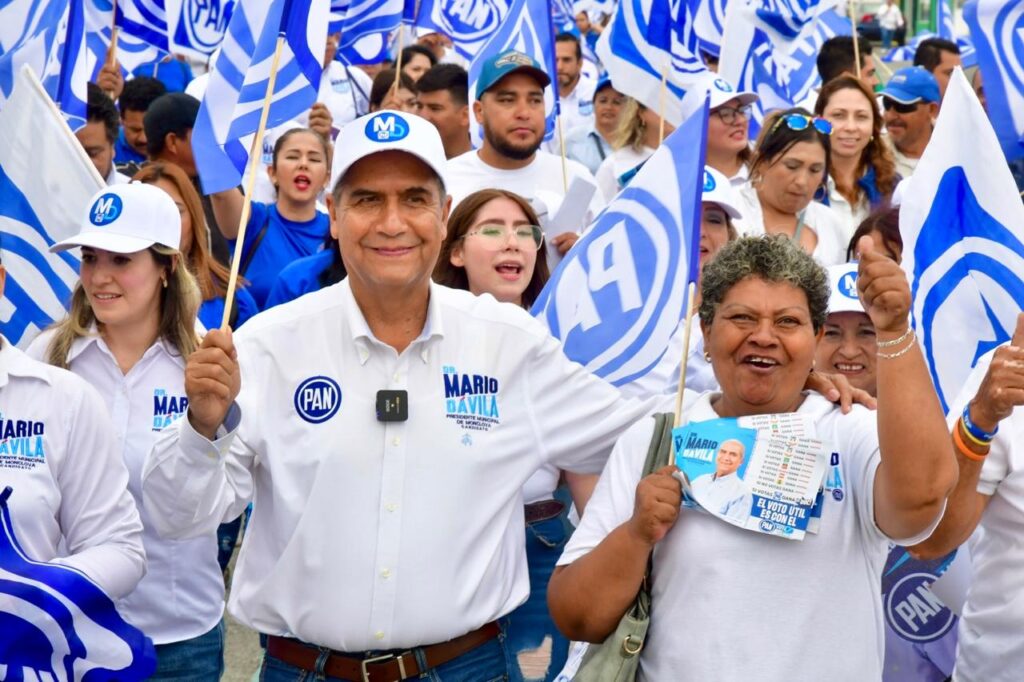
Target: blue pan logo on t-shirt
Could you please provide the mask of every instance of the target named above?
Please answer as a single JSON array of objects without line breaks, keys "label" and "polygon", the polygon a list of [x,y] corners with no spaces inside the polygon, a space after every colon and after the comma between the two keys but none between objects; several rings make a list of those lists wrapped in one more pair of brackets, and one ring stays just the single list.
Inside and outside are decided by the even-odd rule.
[{"label": "blue pan logo on t-shirt", "polygon": [[97,226],[104,226],[109,224],[116,220],[122,213],[123,205],[121,197],[113,193],[105,193],[99,197],[90,209],[90,221]]},{"label": "blue pan logo on t-shirt", "polygon": [[408,136],[410,128],[408,123],[404,118],[393,113],[382,113],[370,119],[366,124],[365,133],[369,140],[379,142],[390,142],[399,141]]},{"label": "blue pan logo on t-shirt", "polygon": [[316,424],[325,422],[336,414],[342,401],[342,395],[339,385],[333,379],[323,376],[313,376],[300,383],[294,394],[294,404],[296,411],[302,419],[310,423]]}]

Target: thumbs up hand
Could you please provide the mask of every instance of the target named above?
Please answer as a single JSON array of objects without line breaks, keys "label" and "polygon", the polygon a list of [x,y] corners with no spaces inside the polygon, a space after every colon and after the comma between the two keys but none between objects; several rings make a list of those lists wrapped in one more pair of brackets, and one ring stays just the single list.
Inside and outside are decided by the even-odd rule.
[{"label": "thumbs up hand", "polygon": [[911,301],[910,290],[906,275],[899,265],[881,251],[876,250],[873,239],[867,235],[859,240],[857,248],[860,255],[857,285],[861,301],[877,332],[894,332],[900,335],[908,329],[908,317]]},{"label": "thumbs up hand", "polygon": [[1002,346],[995,351],[992,361],[975,397],[971,402],[971,420],[980,428],[989,432],[994,431],[1000,421],[1008,417],[1016,406],[1024,405],[1024,312],[1018,315],[1015,331],[1010,344]]}]

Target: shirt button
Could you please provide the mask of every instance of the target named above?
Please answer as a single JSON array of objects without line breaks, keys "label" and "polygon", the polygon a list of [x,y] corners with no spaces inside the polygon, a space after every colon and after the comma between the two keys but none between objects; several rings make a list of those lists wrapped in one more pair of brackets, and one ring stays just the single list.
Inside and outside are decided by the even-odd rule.
[{"label": "shirt button", "polygon": [[400,374],[396,373],[395,373],[393,377],[393,381],[397,383],[400,379]]},{"label": "shirt button", "polygon": [[391,573],[390,569],[383,569],[381,572],[381,578],[386,579],[390,578],[391,574]]},{"label": "shirt button", "polygon": [[374,637],[378,640],[383,640],[386,634],[382,631],[377,631],[374,635]]},{"label": "shirt button", "polygon": [[397,505],[393,503],[390,503],[386,505],[386,510],[389,512],[393,512],[397,510]]},{"label": "shirt button", "polygon": [[399,446],[400,442],[400,438],[396,436],[393,440],[392,442],[393,446]]}]

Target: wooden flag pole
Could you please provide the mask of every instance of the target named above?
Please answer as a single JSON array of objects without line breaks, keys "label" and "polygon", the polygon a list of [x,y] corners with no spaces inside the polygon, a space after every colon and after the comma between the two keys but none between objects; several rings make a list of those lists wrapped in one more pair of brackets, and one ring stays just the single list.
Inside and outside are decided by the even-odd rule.
[{"label": "wooden flag pole", "polygon": [[861,60],[859,52],[859,44],[858,35],[856,29],[856,19],[855,15],[856,9],[856,0],[849,0],[848,5],[848,10],[853,32],[853,48],[857,78],[861,79]]},{"label": "wooden flag pole", "polygon": [[395,78],[392,87],[392,93],[397,93],[399,88],[402,65],[402,52],[404,48],[404,24],[400,23],[398,30],[398,46],[395,71]]},{"label": "wooden flag pole", "polygon": [[228,329],[237,282],[247,225],[251,211],[251,201],[259,159],[261,158],[262,144],[274,91],[279,64],[285,41],[284,35],[278,35],[269,75],[267,90],[263,100],[259,124],[250,150],[248,176],[234,252],[225,299],[225,304],[221,328]]},{"label": "wooden flag pole", "polygon": [[[673,428],[678,428],[682,425],[683,409],[683,399],[688,363],[689,350],[696,293],[696,286],[695,282],[689,282],[687,292],[687,308],[684,329],[683,351],[681,360],[680,377],[677,389]],[[666,464],[671,465],[675,463],[675,448],[671,446],[669,460]]]},{"label": "wooden flag pole", "polygon": [[667,104],[667,79],[670,62],[670,57],[663,66],[661,80],[659,95],[660,118],[659,125],[659,147],[664,140],[665,122],[665,115]]},{"label": "wooden flag pole", "polygon": [[568,180],[565,142],[562,129],[562,118],[559,111],[559,113],[556,117],[557,134],[559,138],[563,185],[563,193],[568,194]]}]

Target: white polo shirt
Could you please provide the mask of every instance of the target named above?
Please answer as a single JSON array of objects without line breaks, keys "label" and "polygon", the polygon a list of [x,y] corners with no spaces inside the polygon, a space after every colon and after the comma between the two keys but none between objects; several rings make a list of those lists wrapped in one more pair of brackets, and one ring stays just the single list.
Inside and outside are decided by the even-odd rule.
[{"label": "white polo shirt", "polygon": [[[873,483],[880,460],[876,414],[858,405],[847,415],[819,394],[808,394],[797,412],[813,416],[820,437],[836,451],[828,479],[841,483],[825,492],[820,532],[797,543],[737,528],[700,511],[683,509],[676,524],[655,548],[652,579],[652,618],[641,660],[640,680],[681,682],[713,680],[830,680],[856,682],[881,679],[883,654],[883,615],[880,591],[881,577],[890,541],[874,522]],[[557,564],[565,565],[586,554],[633,514],[635,494],[655,423],[646,418],[627,431],[617,443],[580,523]],[[692,422],[718,418],[711,405],[712,393],[705,393],[685,411]],[[906,546],[925,539],[933,528],[918,537],[895,541]],[[673,409],[671,399],[662,408]]]},{"label": "white polo shirt", "polygon": [[[1024,544],[1020,541],[1024,525],[1024,409],[1017,407],[1001,424],[982,469],[976,491],[990,497],[978,527],[985,532],[975,534],[976,540],[971,545],[973,575],[959,626],[959,644],[954,675],[957,682],[1018,682],[1024,667],[1024,639],[1020,636],[1024,622]],[[949,411],[951,427],[962,413],[964,407],[975,395],[992,361],[994,350],[980,359]]]},{"label": "white polo shirt", "polygon": [[[122,373],[112,353],[99,335],[95,334],[75,340],[69,353],[69,368],[99,391],[111,416],[118,450],[128,470],[128,488],[138,504],[144,529],[142,537],[148,564],[147,573],[136,589],[118,602],[118,609],[126,619],[159,644],[182,641],[204,634],[215,626],[223,616],[224,602],[223,576],[217,561],[218,547],[214,530],[187,541],[164,539],[156,531],[152,511],[142,504],[141,478],[144,461],[160,432],[182,416],[187,408],[184,386],[184,361],[173,346],[161,339],[151,346],[126,375]],[[46,331],[36,338],[28,349],[31,355],[42,359],[54,331]]]},{"label": "white polo shirt", "polygon": [[146,561],[142,540],[142,526],[136,506],[127,489],[128,474],[118,454],[108,415],[94,389],[71,373],[33,360],[0,335],[0,490],[8,486],[14,489],[8,501],[13,528],[22,549],[30,559],[67,565],[86,573],[109,597],[116,599],[132,591],[145,573]]},{"label": "white polo shirt", "polygon": [[[253,500],[253,512],[233,581],[228,610],[243,623],[259,631],[350,652],[426,645],[452,639],[510,612],[528,597],[529,583],[524,546],[523,483],[544,464],[582,473],[599,473],[618,434],[647,412],[651,402],[624,401],[616,389],[566,359],[557,341],[523,309],[432,284],[425,329],[401,354],[373,337],[346,280],[260,314],[235,335],[243,386],[227,434],[213,444],[197,434],[187,420],[163,433],[148,462],[143,483],[146,505],[157,513],[163,531],[180,537],[209,531]],[[407,391],[408,421],[382,422],[376,419],[375,397],[380,390]]]}]

